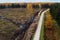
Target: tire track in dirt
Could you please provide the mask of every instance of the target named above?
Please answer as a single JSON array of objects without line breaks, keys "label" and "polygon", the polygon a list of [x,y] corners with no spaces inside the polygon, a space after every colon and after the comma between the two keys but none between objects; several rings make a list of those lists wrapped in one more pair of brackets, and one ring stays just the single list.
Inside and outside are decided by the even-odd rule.
[{"label": "tire track in dirt", "polygon": [[30,26],[28,30],[26,31],[24,36],[22,40],[31,40],[31,38],[34,33],[37,26],[37,23],[38,17],[36,16],[34,21],[33,22]]}]

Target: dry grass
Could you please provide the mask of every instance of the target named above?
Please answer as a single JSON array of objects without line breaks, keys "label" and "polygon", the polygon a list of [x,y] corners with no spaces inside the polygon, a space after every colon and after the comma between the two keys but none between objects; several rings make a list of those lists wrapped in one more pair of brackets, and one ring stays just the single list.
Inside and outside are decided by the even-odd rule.
[{"label": "dry grass", "polygon": [[[0,16],[4,16],[5,17],[11,19],[16,22],[20,22],[21,20],[25,20],[24,21],[28,19],[32,16],[35,14],[33,13],[37,11],[32,9],[30,10],[28,10],[24,8],[25,9],[21,8],[8,8],[10,9],[6,8],[8,9],[0,9]],[[13,23],[6,20],[0,20],[0,40],[12,40],[10,38],[13,34],[13,33],[18,27],[14,24]]]}]

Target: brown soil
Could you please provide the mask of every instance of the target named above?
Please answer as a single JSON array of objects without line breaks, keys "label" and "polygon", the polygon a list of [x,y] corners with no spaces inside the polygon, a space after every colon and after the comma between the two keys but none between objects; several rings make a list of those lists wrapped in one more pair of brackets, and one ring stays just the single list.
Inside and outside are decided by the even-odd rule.
[{"label": "brown soil", "polygon": [[[23,39],[21,40],[31,40],[32,36],[34,33],[37,26],[37,23],[35,22],[33,22],[30,26],[28,30],[26,32]],[[38,19],[38,17],[37,17],[34,19]]]}]

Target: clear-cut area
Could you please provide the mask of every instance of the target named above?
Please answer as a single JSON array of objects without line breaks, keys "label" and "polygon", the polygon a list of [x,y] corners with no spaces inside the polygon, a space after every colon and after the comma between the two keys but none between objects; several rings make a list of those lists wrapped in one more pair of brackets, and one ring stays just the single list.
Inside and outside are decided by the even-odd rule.
[{"label": "clear-cut area", "polygon": [[[59,15],[60,11],[59,12],[60,8],[60,3],[4,3],[6,4],[1,3],[0,6],[0,40],[60,40],[60,30],[59,32],[60,28],[59,25],[60,27],[60,13]],[[48,10],[48,11],[45,10],[49,9]]]}]

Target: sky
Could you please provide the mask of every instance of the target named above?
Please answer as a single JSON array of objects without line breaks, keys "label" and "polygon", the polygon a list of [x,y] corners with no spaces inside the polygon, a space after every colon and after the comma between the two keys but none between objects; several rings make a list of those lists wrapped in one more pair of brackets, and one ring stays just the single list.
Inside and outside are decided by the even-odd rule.
[{"label": "sky", "polygon": [[60,2],[60,0],[0,0],[0,3],[13,3],[24,2]]}]

